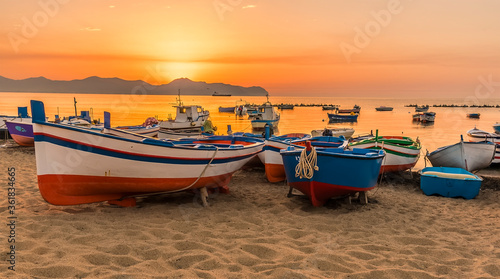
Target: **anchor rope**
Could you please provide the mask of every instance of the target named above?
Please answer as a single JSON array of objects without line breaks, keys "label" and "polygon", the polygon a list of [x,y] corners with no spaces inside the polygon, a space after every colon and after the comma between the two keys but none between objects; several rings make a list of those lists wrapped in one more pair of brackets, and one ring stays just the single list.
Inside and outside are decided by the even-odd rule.
[{"label": "anchor rope", "polygon": [[295,177],[310,179],[314,176],[314,171],[318,171],[320,169],[317,165],[317,155],[316,151],[314,147],[311,147],[311,150],[308,155],[307,152],[306,148],[303,149],[300,156],[299,161],[295,168]]}]

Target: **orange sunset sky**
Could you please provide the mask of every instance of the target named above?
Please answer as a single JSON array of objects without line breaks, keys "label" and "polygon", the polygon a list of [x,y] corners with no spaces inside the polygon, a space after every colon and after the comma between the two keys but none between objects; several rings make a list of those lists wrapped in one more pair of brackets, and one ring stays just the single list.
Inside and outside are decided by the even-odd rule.
[{"label": "orange sunset sky", "polygon": [[0,76],[17,79],[41,76],[59,80],[83,79],[90,76],[115,77],[130,80],[140,79],[154,84],[167,83],[176,78],[186,77],[196,81],[219,82],[245,86],[262,86],[274,95],[363,96],[409,96],[421,94],[425,96],[465,96],[473,94],[481,79],[490,81],[490,89],[496,87],[496,98],[500,96],[500,1],[494,0],[399,0],[344,0],[268,0],[211,0],[189,1],[150,0],[140,1],[115,0],[0,0]]}]

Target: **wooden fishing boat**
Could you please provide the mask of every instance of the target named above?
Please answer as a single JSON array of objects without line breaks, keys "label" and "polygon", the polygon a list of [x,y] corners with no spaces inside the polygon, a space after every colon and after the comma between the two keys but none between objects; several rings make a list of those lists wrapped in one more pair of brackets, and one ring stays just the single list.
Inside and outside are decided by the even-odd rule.
[{"label": "wooden fishing boat", "polygon": [[461,141],[455,144],[441,147],[431,153],[427,152],[426,156],[430,161],[434,167],[448,167],[461,168],[471,172],[485,168],[489,166],[494,158],[496,149],[495,143],[489,142],[464,142],[462,137]]},{"label": "wooden fishing boat", "polygon": [[441,167],[427,167],[420,171],[421,176],[420,179],[421,190],[427,195],[432,195],[437,194],[446,197],[462,197],[466,199],[472,199],[478,195],[481,185],[483,179],[461,168]]},{"label": "wooden fishing boat", "polygon": [[286,178],[281,155],[280,156],[280,151],[287,148],[289,146],[293,146],[298,149],[306,148],[306,141],[310,142],[312,146],[328,148],[339,148],[344,149],[348,143],[344,137],[332,137],[328,136],[312,137],[309,134],[295,133],[293,134],[288,134],[281,136],[272,137],[266,140],[263,148],[263,152],[259,154],[259,158],[265,167],[266,177],[270,182],[277,182],[282,181]]},{"label": "wooden fishing boat", "polygon": [[412,119],[413,121],[417,121],[419,122],[421,118],[422,113],[417,113],[412,115]]},{"label": "wooden fishing boat", "polygon": [[271,103],[267,101],[267,102],[262,105],[258,107],[257,113],[252,114],[252,118],[251,123],[253,129],[259,130],[264,129],[266,125],[268,125],[275,129],[277,128],[280,120],[280,115],[275,109]]},{"label": "wooden fishing boat", "polygon": [[468,118],[475,118],[479,119],[480,117],[480,113],[470,113],[466,115]]},{"label": "wooden fishing boat", "polygon": [[392,111],[393,109],[393,107],[380,106],[380,107],[375,108],[377,112],[378,111]]},{"label": "wooden fishing boat", "polygon": [[[358,149],[350,150],[346,150],[338,148],[312,148],[300,149],[292,146],[280,151],[283,162],[287,180],[290,187],[298,190],[310,198],[313,206],[322,206],[329,198],[348,195],[358,192],[363,193],[374,188],[377,182],[385,152],[381,150]],[[307,155],[317,160],[317,168],[314,168],[314,163],[308,160]],[[311,170],[304,172],[303,166],[311,165]]]},{"label": "wooden fishing boat", "polygon": [[421,145],[417,137],[416,141],[409,137],[397,136],[378,136],[378,130],[376,136],[366,139],[349,143],[349,149],[359,148],[366,149],[376,149],[374,150],[384,149],[387,154],[384,160],[381,171],[386,172],[404,171],[413,168],[417,162],[420,156]]},{"label": "wooden fishing boat", "polygon": [[39,101],[31,101],[38,182],[40,193],[47,202],[57,205],[68,205],[107,201],[126,206],[135,204],[134,196],[155,193],[166,193],[198,188],[226,187],[233,173],[261,151],[264,143],[260,140],[250,138],[229,136],[179,141],[164,141],[152,138],[146,138],[135,140],[105,134],[98,131],[71,126],[45,122],[44,104]]},{"label": "wooden fishing boat", "polygon": [[500,134],[500,123],[497,123],[493,125],[493,128],[495,133]]},{"label": "wooden fishing boat", "polygon": [[347,139],[349,139],[354,134],[355,130],[353,128],[335,127],[331,127],[333,128],[328,128],[313,130],[312,129],[311,134],[313,137],[320,136],[332,136],[336,137],[343,136]]},{"label": "wooden fishing boat", "polygon": [[492,162],[493,163],[500,163],[500,134],[495,133],[491,133],[478,129],[475,126],[474,128],[468,131],[467,133],[469,141],[475,142],[479,142],[484,141],[491,142],[496,144],[496,149],[495,156]]}]

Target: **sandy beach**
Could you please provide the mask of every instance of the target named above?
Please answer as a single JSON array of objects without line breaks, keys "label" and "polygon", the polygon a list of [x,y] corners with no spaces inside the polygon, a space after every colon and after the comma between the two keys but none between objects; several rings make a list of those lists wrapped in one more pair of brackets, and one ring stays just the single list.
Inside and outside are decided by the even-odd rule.
[{"label": "sandy beach", "polygon": [[[16,216],[15,229],[15,271],[9,270],[9,257],[8,229],[3,225],[1,242],[2,260],[0,277],[7,278],[294,278],[500,278],[500,180],[487,177],[478,196],[471,200],[424,195],[420,189],[418,175],[393,175],[383,178],[380,185],[368,193],[370,204],[349,203],[344,199],[328,201],[327,206],[316,208],[303,195],[287,198],[288,188],[284,183],[272,184],[267,182],[262,166],[254,165],[234,173],[229,194],[210,194],[210,207],[203,208],[199,199],[191,192],[139,198],[135,208],[122,208],[103,203],[74,206],[53,206],[44,201],[38,190],[37,183],[34,148],[8,147],[0,149],[2,222],[9,223],[8,216]],[[11,166],[15,168],[15,215],[8,213],[8,171]]]}]

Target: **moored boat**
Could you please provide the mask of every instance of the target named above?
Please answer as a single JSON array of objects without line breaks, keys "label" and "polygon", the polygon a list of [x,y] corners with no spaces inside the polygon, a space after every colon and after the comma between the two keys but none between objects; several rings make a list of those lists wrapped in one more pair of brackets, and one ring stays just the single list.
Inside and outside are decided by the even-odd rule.
[{"label": "moored boat", "polygon": [[500,123],[497,123],[493,125],[493,128],[495,133],[500,134]]},{"label": "moored boat", "polygon": [[378,130],[377,132],[377,136],[350,143],[349,145],[349,149],[357,148],[368,149],[376,149],[374,150],[384,149],[387,153],[381,169],[382,172],[392,172],[408,170],[414,167],[420,156],[421,145],[418,139],[414,140],[409,137],[397,136],[378,136]]},{"label": "moored boat", "polygon": [[378,111],[392,111],[393,109],[393,107],[380,106],[380,107],[375,108],[377,112]]},{"label": "moored boat", "polygon": [[415,106],[415,112],[427,112],[429,108],[429,105],[427,105],[417,106],[419,105]]},{"label": "moored boat", "polygon": [[206,120],[209,118],[210,114],[208,110],[204,110],[202,106],[194,105],[184,105],[181,100],[179,90],[179,94],[177,100],[178,104],[174,106],[176,109],[176,115],[174,120],[169,115],[169,119],[160,122],[159,124],[161,129],[168,129],[172,130],[181,129],[186,129],[201,128]]},{"label": "moored boat", "polygon": [[423,192],[427,195],[432,195],[437,194],[446,197],[462,197],[466,199],[472,199],[478,195],[481,185],[483,179],[461,168],[441,167],[428,167],[421,170],[420,185]]},{"label": "moored boat", "polygon": [[235,108],[234,106],[232,107],[225,107],[219,106],[218,111],[221,112],[226,112],[233,113],[235,112]]},{"label": "moored boat", "polygon": [[[309,197],[314,206],[321,206],[329,199],[333,197],[343,196],[353,194],[357,192],[365,192],[374,188],[377,182],[385,152],[381,150],[366,150],[362,149],[346,150],[338,148],[313,148],[309,151],[306,149],[298,149],[293,146],[281,151],[281,152],[287,180],[290,187],[298,190]],[[317,162],[316,168],[313,162],[307,159],[308,157]],[[309,165],[308,169],[302,168]]]},{"label": "moored boat", "polygon": [[434,167],[448,167],[461,168],[471,172],[485,168],[489,166],[494,158],[496,147],[494,143],[490,142],[464,142],[462,137],[461,141],[455,144],[441,147],[431,153],[427,152],[426,156],[430,161]]},{"label": "moored boat", "polygon": [[275,108],[272,105],[268,100],[263,105],[259,106],[257,112],[252,115],[251,122],[252,128],[257,130],[264,129],[267,124],[273,129],[277,129],[280,119],[280,114],[276,112]]},{"label": "moored boat", "polygon": [[281,105],[277,105],[278,109],[284,110],[287,109],[294,109],[294,105],[292,104],[279,104]]},{"label": "moored boat", "polygon": [[322,105],[322,110],[334,110],[338,107],[337,106],[331,105],[324,105],[323,107]]},{"label": "moored boat", "polygon": [[271,182],[277,182],[282,181],[286,178],[281,155],[280,156],[280,151],[290,146],[293,146],[298,149],[305,148],[306,142],[310,142],[312,146],[316,147],[345,149],[348,143],[344,137],[336,137],[326,136],[312,137],[308,134],[297,133],[293,134],[288,134],[281,136],[272,137],[266,140],[263,152],[259,154],[259,158],[264,165],[267,179]]},{"label": "moored boat", "polygon": [[360,111],[361,107],[357,105],[353,105],[355,106],[351,109],[342,109],[338,108],[337,111],[337,113],[360,113]]},{"label": "moored boat", "polygon": [[484,141],[491,142],[496,144],[496,149],[495,156],[492,162],[493,163],[500,163],[500,134],[495,133],[491,133],[478,129],[475,126],[474,128],[468,131],[467,132],[468,137],[469,141],[477,142]]},{"label": "moored boat", "polygon": [[434,122],[435,120],[436,113],[434,112],[425,112],[421,114],[420,115],[420,122],[426,123],[427,122]]},{"label": "moored boat", "polygon": [[57,205],[68,205],[107,201],[122,205],[135,205],[134,196],[155,193],[166,193],[198,188],[226,187],[233,173],[262,150],[263,141],[244,137],[227,136],[210,139],[198,139],[179,141],[164,141],[152,138],[146,138],[135,140],[104,134],[98,131],[72,126],[46,122],[43,103],[38,101],[31,101],[38,182],[40,193],[47,202]]},{"label": "moored boat", "polygon": [[331,127],[333,128],[328,128],[313,130],[312,129],[311,134],[313,137],[320,136],[332,136],[336,137],[343,136],[347,139],[349,139],[354,134],[355,130],[353,128],[335,127]]}]

